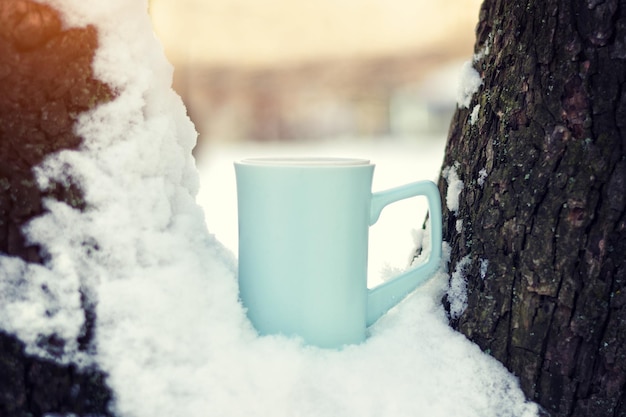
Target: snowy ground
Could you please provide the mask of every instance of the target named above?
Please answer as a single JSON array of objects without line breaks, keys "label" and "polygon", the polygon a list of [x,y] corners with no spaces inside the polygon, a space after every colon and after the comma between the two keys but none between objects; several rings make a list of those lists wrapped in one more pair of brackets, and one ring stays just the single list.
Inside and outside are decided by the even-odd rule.
[{"label": "snowy ground", "polygon": [[[109,375],[107,382],[114,392],[114,411],[122,417],[335,417],[534,417],[537,406],[526,402],[515,379],[504,367],[450,328],[439,299],[449,283],[445,264],[434,278],[371,327],[368,341],[339,350],[325,350],[302,345],[298,340],[278,336],[258,337],[238,301],[233,239],[235,235],[232,160],[279,149],[214,149],[205,161],[201,181],[191,156],[196,134],[180,99],[171,90],[172,72],[151,29],[145,1],[113,0],[98,3],[79,0],[47,0],[64,12],[64,27],[95,25],[99,31],[99,49],[94,61],[95,75],[114,89],[117,98],[80,117],[76,130],[85,139],[80,151],[64,151],[47,159],[36,171],[39,187],[46,188],[54,181],[76,181],[83,192],[87,209],[80,211],[55,200],[44,202],[48,213],[32,221],[26,231],[31,243],[41,245],[49,260],[44,266],[32,265],[15,258],[0,255],[0,326],[25,342],[30,353],[66,363],[95,364]],[[441,145],[429,150],[420,143],[388,143],[389,147],[374,142],[357,148],[333,144],[332,154],[368,158],[377,163],[375,190],[438,175]],[[412,250],[411,229],[420,226],[424,215],[411,208],[404,215],[384,211],[380,229],[393,228],[397,216],[400,237],[377,237],[372,229],[371,254],[401,267]],[[92,351],[81,352],[76,342],[85,320],[80,297],[94,306],[97,317]],[[51,356],[36,341],[53,334],[65,341],[62,356]],[[195,197],[200,181],[202,189],[199,208]]]}]

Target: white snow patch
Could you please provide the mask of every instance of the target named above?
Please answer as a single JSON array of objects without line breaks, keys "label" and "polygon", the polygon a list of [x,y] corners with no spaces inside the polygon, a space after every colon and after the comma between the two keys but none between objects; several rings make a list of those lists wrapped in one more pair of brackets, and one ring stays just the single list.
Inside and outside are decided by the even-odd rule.
[{"label": "white snow patch", "polygon": [[470,116],[470,124],[473,126],[476,122],[477,121],[479,116],[480,104],[476,104],[473,108],[471,113]]},{"label": "white snow patch", "polygon": [[[73,357],[77,363],[87,360],[84,356],[79,358],[77,342],[84,320],[84,313],[81,307],[79,288],[79,278],[69,269],[67,275],[57,274],[52,270],[36,264],[29,264],[18,258],[4,256],[0,258],[0,323],[4,330],[15,335],[26,344],[27,353],[61,361],[67,362]],[[40,342],[53,335],[67,342],[64,351],[49,351]],[[58,259],[59,263],[63,263],[63,259]]]},{"label": "white snow patch", "polygon": [[448,209],[456,215],[459,209],[459,198],[460,194],[464,187],[463,182],[459,178],[457,171],[459,164],[457,161],[454,165],[446,167],[442,171],[442,176],[446,181],[448,185],[446,195],[446,204]]},{"label": "white snow patch", "polygon": [[491,50],[491,46],[493,39],[493,35],[494,34],[490,33],[487,40],[484,45],[482,49],[477,52],[473,57],[473,62],[475,63],[481,60],[485,57],[489,55]]},{"label": "white snow patch", "polygon": [[480,187],[484,186],[486,178],[487,178],[488,174],[486,168],[482,168],[479,172],[479,176],[477,181]]},{"label": "white snow patch", "polygon": [[469,108],[474,95],[479,89],[483,82],[479,73],[474,69],[471,61],[466,61],[461,68],[460,80],[457,95],[457,105],[461,108]]},{"label": "white snow patch", "polygon": [[472,261],[469,254],[460,260],[457,264],[454,271],[451,276],[449,286],[447,293],[447,298],[450,305],[450,317],[453,319],[458,319],[466,309],[468,304],[466,271]]},{"label": "white snow patch", "polygon": [[485,279],[486,277],[487,272],[489,263],[488,259],[480,259],[480,275],[482,279]]}]

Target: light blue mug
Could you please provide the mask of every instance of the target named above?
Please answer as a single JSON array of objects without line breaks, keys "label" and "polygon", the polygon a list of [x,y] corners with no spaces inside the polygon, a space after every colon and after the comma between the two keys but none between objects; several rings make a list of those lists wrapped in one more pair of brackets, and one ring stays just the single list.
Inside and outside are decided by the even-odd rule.
[{"label": "light blue mug", "polygon": [[[374,165],[363,159],[323,158],[253,158],[235,162],[238,201],[239,255],[238,277],[240,298],[253,325],[261,335],[274,334],[297,335],[306,343],[326,348],[336,348],[365,341],[366,329],[413,290],[431,277],[439,265],[442,249],[441,198],[435,183],[422,181],[375,193],[371,192]],[[368,230],[377,220],[383,208],[390,203],[415,196],[426,196],[429,207],[431,253],[426,261],[404,273],[372,289],[367,289]]]}]

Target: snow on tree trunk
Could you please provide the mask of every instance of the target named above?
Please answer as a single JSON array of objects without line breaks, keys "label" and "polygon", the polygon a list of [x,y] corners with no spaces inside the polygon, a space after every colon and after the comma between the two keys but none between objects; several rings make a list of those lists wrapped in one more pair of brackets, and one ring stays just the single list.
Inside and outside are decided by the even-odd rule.
[{"label": "snow on tree trunk", "polygon": [[[486,0],[481,7],[474,58],[459,97],[459,106],[451,125],[440,185],[441,193],[459,204],[455,211],[445,207],[444,239],[452,245],[451,270],[456,281],[448,301],[453,325],[519,376],[525,393],[555,416],[626,416],[626,0],[594,1],[547,0],[543,1]],[[450,179],[450,171],[462,181],[461,187]]]},{"label": "snow on tree trunk", "polygon": [[[63,30],[59,16],[53,9],[30,1],[14,0],[0,0],[0,252],[20,258],[29,263],[40,264],[46,257],[38,247],[28,243],[22,233],[22,227],[44,211],[42,204],[43,198],[54,198],[81,210],[83,203],[80,189],[70,182],[56,184],[44,192],[37,185],[32,169],[48,155],[62,149],[75,149],[82,140],[73,133],[74,122],[79,114],[112,97],[106,85],[93,78],[91,63],[97,44],[97,34],[93,28]],[[40,415],[49,412],[108,415],[107,406],[111,398],[110,390],[104,385],[104,375],[96,369],[78,370],[75,365],[64,365],[27,354],[23,342],[13,335],[0,331],[0,415],[5,417]],[[92,341],[93,311],[85,304],[85,325],[79,343],[81,349],[88,352]],[[62,348],[63,341],[52,336],[38,343],[53,356],[55,351]]]}]

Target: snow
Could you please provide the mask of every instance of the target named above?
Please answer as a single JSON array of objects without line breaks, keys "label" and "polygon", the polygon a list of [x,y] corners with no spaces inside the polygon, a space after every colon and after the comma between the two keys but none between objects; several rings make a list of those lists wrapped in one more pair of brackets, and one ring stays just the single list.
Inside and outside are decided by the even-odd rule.
[{"label": "snow", "polygon": [[455,230],[458,232],[456,233],[461,233],[463,229],[463,220],[461,219],[457,219],[455,225]]},{"label": "snow", "polygon": [[477,181],[480,187],[484,186],[484,184],[488,175],[486,168],[482,168],[479,172],[479,176]]},{"label": "snow", "polygon": [[[114,87],[118,98],[82,116],[76,130],[86,139],[79,151],[63,151],[47,159],[37,170],[39,185],[44,188],[53,180],[75,180],[83,190],[87,208],[82,212],[55,201],[44,202],[49,213],[34,220],[26,230],[31,242],[40,244],[50,257],[44,266],[34,266],[4,255],[0,259],[0,326],[25,341],[30,352],[56,361],[98,366],[108,374],[107,382],[114,392],[113,411],[124,417],[179,416],[183,417],[234,416],[400,416],[528,417],[537,415],[537,405],[526,402],[516,380],[503,366],[449,327],[440,299],[448,289],[447,260],[432,280],[373,325],[367,342],[335,351],[304,346],[297,340],[279,336],[257,337],[237,299],[235,254],[208,230],[217,230],[222,216],[212,217],[211,210],[227,197],[211,186],[198,197],[207,212],[195,201],[201,181],[190,152],[197,136],[181,101],[171,89],[172,70],[152,32],[144,1],[112,0],[97,3],[80,0],[48,0],[53,6],[63,9],[66,26],[97,25],[101,42],[94,64],[97,76]],[[82,353],[75,344],[84,320],[80,307],[81,291],[97,313],[95,344],[91,350]],[[433,164],[402,168],[412,180],[435,176],[441,159],[428,154]],[[372,144],[373,160],[380,161],[380,173],[402,171],[391,160],[391,153]],[[37,344],[41,337],[55,334],[66,342],[62,351],[52,352]],[[380,182],[375,187],[385,188],[406,180],[390,174],[387,184]],[[405,243],[386,242],[397,253]],[[226,175],[217,179],[232,193]],[[208,159],[208,172],[209,177],[214,162]],[[410,233],[404,225],[408,237],[427,233]],[[448,182],[456,180],[449,169]],[[448,205],[455,203],[449,194]]]},{"label": "snow", "polygon": [[470,124],[473,125],[475,124],[479,117],[480,105],[481,104],[476,104],[473,108],[471,113],[470,114]]},{"label": "snow", "polygon": [[450,305],[450,317],[453,319],[458,319],[466,309],[468,304],[467,285],[466,273],[468,267],[471,262],[471,258],[470,255],[465,255],[457,264],[454,271],[451,276],[449,287],[447,291],[447,298]]},{"label": "snow", "polygon": [[472,61],[467,61],[462,65],[459,85],[457,93],[457,105],[461,108],[469,108],[474,95],[479,89],[482,84],[482,79],[479,73],[474,69]]},{"label": "snow", "polygon": [[457,161],[454,165],[446,167],[442,170],[442,177],[447,181],[446,204],[447,208],[456,215],[459,209],[459,198],[460,194],[464,187],[462,180],[460,180],[457,171],[459,165]]},{"label": "snow", "polygon": [[480,259],[480,275],[482,279],[485,279],[486,277],[487,272],[489,264],[489,260],[487,259]]},{"label": "snow", "polygon": [[17,334],[21,340],[25,342],[29,353],[37,353],[37,345],[40,334],[51,334],[55,333],[61,338],[67,340],[77,337],[82,321],[80,298],[75,285],[75,276],[59,277],[44,267],[37,265],[29,265],[16,258],[3,256],[0,260],[0,321],[3,329],[8,332]]},{"label": "snow", "polygon": [[487,40],[483,46],[478,52],[474,54],[473,59],[474,63],[477,63],[490,54],[491,50],[491,46],[493,43],[493,32],[490,32]]}]

